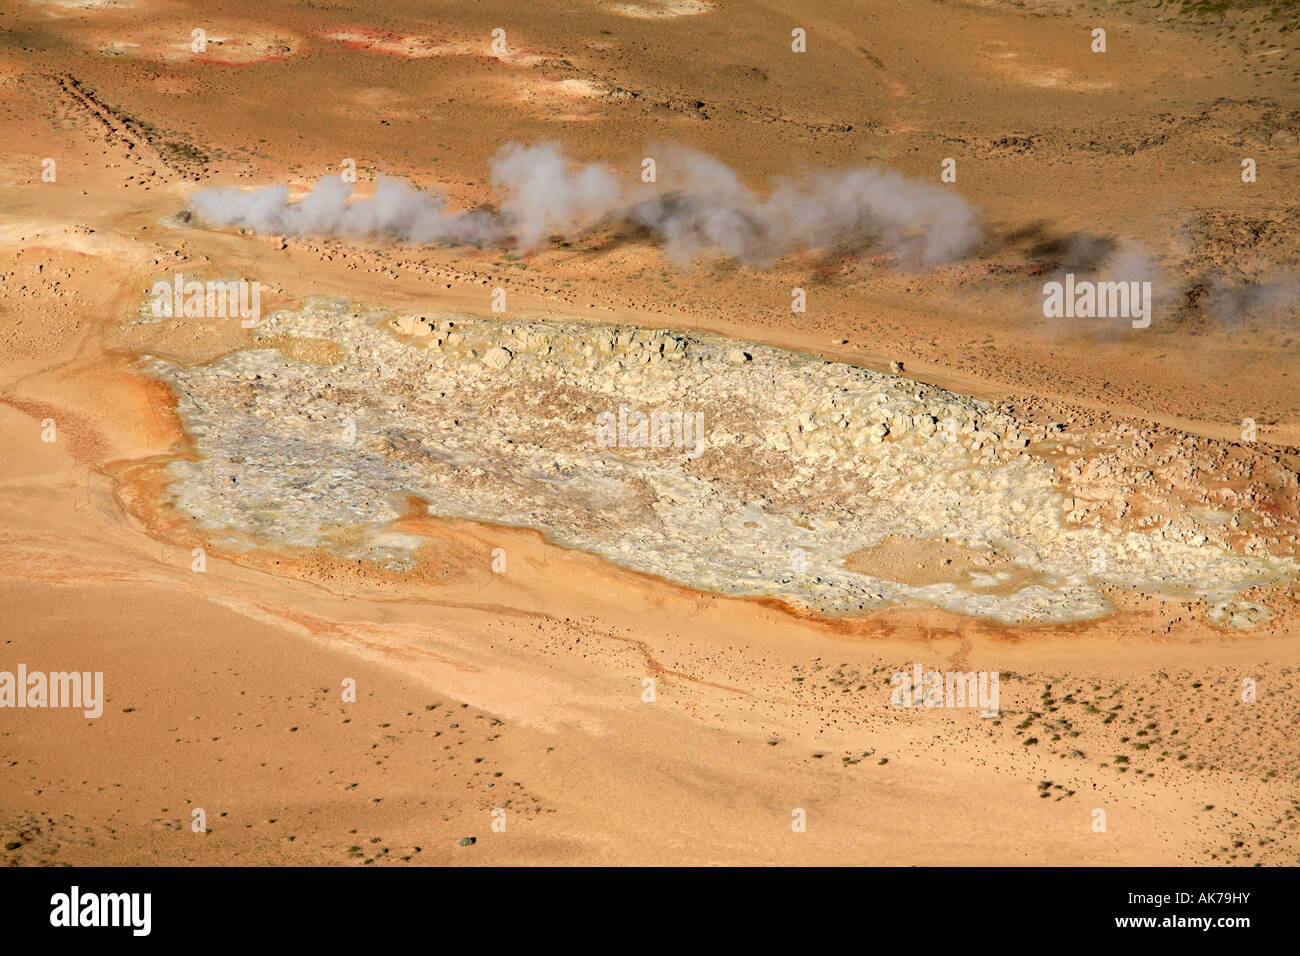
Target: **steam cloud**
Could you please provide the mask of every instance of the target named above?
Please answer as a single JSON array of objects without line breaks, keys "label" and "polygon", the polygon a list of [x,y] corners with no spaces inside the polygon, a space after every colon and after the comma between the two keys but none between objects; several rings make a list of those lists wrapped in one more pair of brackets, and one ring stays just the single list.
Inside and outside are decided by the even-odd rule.
[{"label": "steam cloud", "polygon": [[1235,325],[1247,320],[1277,321],[1284,320],[1300,306],[1300,275],[1293,270],[1279,270],[1265,278],[1251,279],[1233,283],[1222,277],[1216,277],[1210,284],[1205,308],[1213,318],[1226,325]]},{"label": "steam cloud", "polygon": [[212,226],[241,226],[266,234],[325,237],[382,237],[426,243],[510,246],[521,250],[535,247],[552,235],[572,236],[603,223],[641,226],[663,243],[669,256],[680,262],[715,249],[748,264],[770,263],[794,252],[879,249],[927,266],[952,260],[967,254],[982,237],[976,210],[952,190],[875,167],[823,172],[799,179],[779,179],[765,200],[749,190],[731,168],[714,158],[681,147],[662,153],[658,165],[661,183],[625,189],[615,171],[598,162],[574,167],[553,142],[529,146],[510,142],[495,155],[490,165],[492,185],[501,198],[497,209],[450,210],[442,193],[418,189],[400,180],[380,176],[370,197],[351,199],[352,185],[335,176],[322,177],[302,200],[290,203],[286,185],[246,191],[233,187],[210,187],[191,196],[188,209],[196,218]]}]

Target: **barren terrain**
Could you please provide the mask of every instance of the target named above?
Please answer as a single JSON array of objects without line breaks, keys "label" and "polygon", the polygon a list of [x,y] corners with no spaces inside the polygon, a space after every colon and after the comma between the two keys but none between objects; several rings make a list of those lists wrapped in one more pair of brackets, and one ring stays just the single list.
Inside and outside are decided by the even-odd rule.
[{"label": "barren terrain", "polygon": [[[1293,5],[832,0],[801,9],[755,0],[552,5],[18,0],[0,10],[0,511],[0,670],[103,671],[106,702],[95,720],[74,709],[0,708],[0,857],[8,864],[1263,864],[1300,863],[1300,609],[1297,605],[1300,439],[1299,364],[1300,16]],[[712,245],[683,251],[656,218],[690,190],[528,242],[418,241],[410,236],[211,222],[194,198],[206,187],[284,187],[291,203],[351,165],[363,198],[386,176],[446,194],[448,209],[500,216],[499,151],[545,141],[609,170],[638,199],[644,160],[684,147],[725,162],[756,197],[827,172],[882,167],[978,216],[969,241],[938,228],[925,236],[958,252],[931,261],[892,228],[757,256]],[[1044,317],[1042,284],[1067,272],[1103,276],[1134,269],[1156,284],[1151,323]],[[899,705],[895,675],[914,671],[998,673],[997,710]],[[152,289],[175,278],[260,284],[260,317],[157,312]]]}]

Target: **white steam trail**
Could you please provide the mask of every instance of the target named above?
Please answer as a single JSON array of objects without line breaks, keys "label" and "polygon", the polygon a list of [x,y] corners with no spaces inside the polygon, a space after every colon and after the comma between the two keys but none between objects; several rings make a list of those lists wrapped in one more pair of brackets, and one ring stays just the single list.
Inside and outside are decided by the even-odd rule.
[{"label": "white steam trail", "polygon": [[928,266],[966,255],[982,237],[977,211],[951,189],[875,167],[823,172],[800,179],[780,179],[764,200],[745,187],[735,172],[719,160],[679,147],[663,153],[658,166],[661,183],[625,190],[614,170],[598,162],[574,167],[553,142],[527,146],[510,142],[491,161],[491,181],[501,198],[497,209],[450,210],[442,193],[419,189],[396,179],[379,177],[370,197],[351,199],[352,186],[336,176],[323,176],[300,202],[290,202],[286,185],[246,191],[233,187],[210,187],[191,196],[188,209],[198,220],[213,226],[241,226],[266,234],[323,237],[382,237],[426,243],[510,246],[519,249],[532,249],[552,235],[572,236],[597,225],[622,222],[646,228],[678,262],[715,249],[746,263],[769,263],[795,252],[877,248]]}]

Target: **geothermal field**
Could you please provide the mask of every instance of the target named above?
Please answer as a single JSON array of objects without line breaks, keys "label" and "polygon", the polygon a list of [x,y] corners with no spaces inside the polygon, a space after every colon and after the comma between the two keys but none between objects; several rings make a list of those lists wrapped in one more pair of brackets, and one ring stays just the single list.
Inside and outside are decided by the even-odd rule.
[{"label": "geothermal field", "polygon": [[1296,4],[1015,0],[829,0],[805,6],[731,0],[554,3],[17,0],[0,10],[0,633],[0,861],[12,866],[791,865],[1293,866],[1300,862],[1300,12]]}]

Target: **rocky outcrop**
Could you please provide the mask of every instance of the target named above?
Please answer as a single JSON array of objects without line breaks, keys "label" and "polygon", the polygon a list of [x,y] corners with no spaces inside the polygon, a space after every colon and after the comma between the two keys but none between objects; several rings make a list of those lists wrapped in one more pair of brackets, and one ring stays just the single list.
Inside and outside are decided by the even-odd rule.
[{"label": "rocky outcrop", "polygon": [[[275,312],[254,333],[270,343],[291,337],[335,340],[344,358],[333,366],[297,361],[270,347],[250,347],[203,366],[182,367],[153,359],[150,369],[175,388],[178,410],[199,455],[168,466],[172,502],[211,538],[234,547],[321,548],[398,567],[410,566],[420,540],[389,528],[414,493],[437,514],[541,529],[555,542],[691,586],[730,594],[778,597],[823,613],[847,614],[916,601],[1008,622],[1081,620],[1107,613],[1106,587],[1123,586],[1207,598],[1222,624],[1249,627],[1268,610],[1232,604],[1250,586],[1285,581],[1296,569],[1290,557],[1236,553],[1225,535],[1237,513],[1209,508],[1195,513],[1169,498],[1158,522],[1141,526],[1150,508],[1120,509],[1139,489],[1157,499],[1169,485],[1142,485],[1159,466],[1161,450],[1140,437],[1120,448],[1076,448],[1056,429],[1021,421],[980,401],[900,377],[773,348],[678,332],[552,322],[387,316],[316,300],[298,312]],[[954,564],[948,578],[912,585],[846,561],[888,538],[947,542],[988,557],[979,573]]]}]

